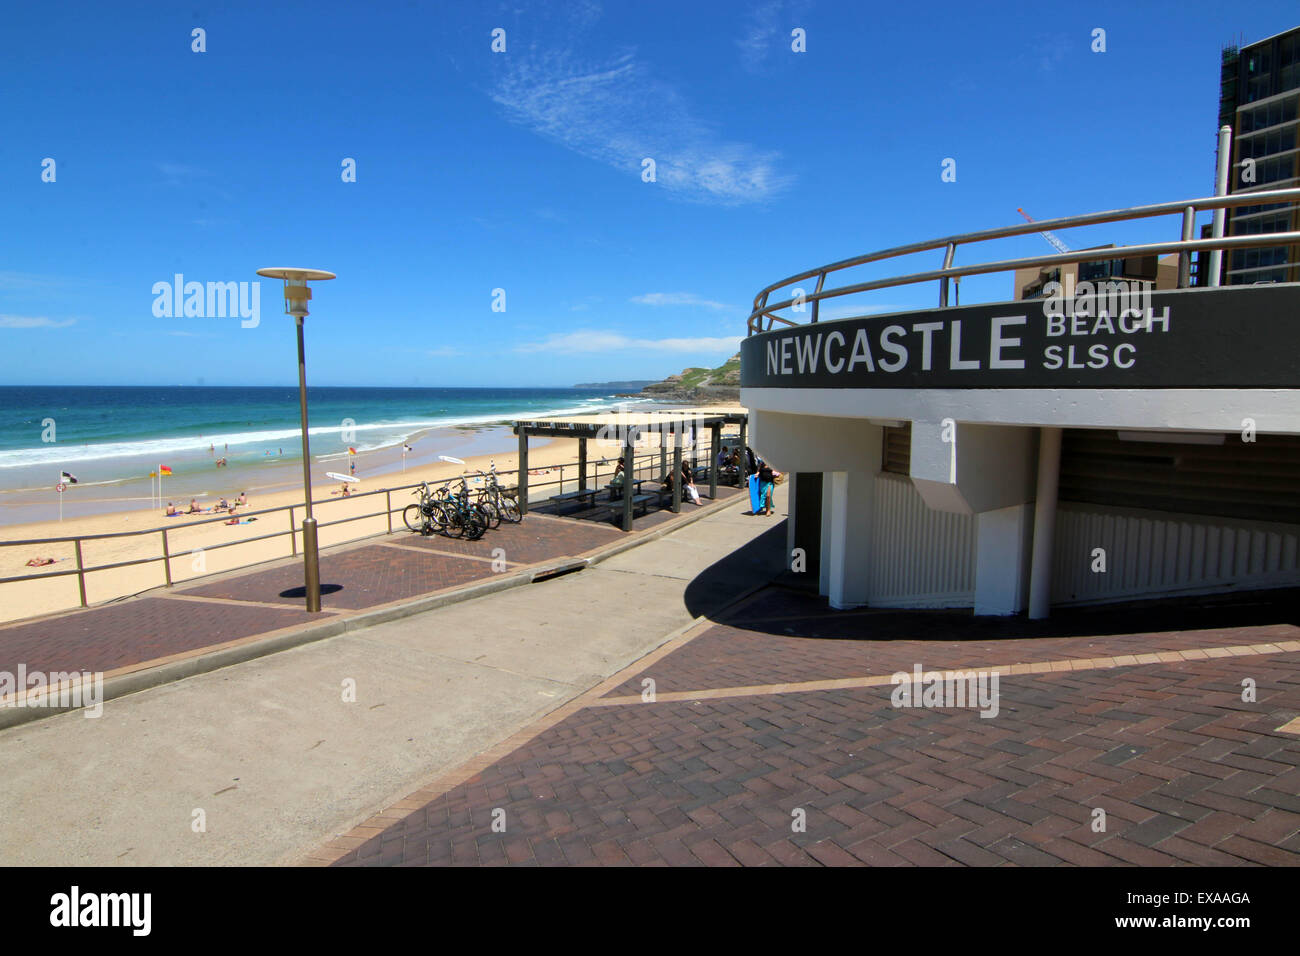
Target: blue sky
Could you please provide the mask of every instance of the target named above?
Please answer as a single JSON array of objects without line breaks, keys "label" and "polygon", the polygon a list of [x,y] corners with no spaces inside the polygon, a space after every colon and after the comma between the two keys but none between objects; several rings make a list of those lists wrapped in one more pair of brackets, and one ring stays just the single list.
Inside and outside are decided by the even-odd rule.
[{"label": "blue sky", "polygon": [[[154,316],[154,283],[255,281],[259,266],[309,266],[339,274],[316,288],[307,329],[309,381],[317,385],[540,386],[663,376],[691,365],[717,365],[736,350],[755,291],[799,270],[890,245],[1016,222],[1019,205],[1041,218],[1212,193],[1220,46],[1239,38],[1252,42],[1300,23],[1295,3],[878,4],[801,0],[627,3],[143,3],[11,4],[0,35],[2,257],[0,261],[0,381],[11,384],[291,384],[297,380],[291,319],[283,316],[278,282],[263,280],[259,325],[245,329],[238,318]],[[1178,238],[1173,219],[1063,233],[1071,246]],[[879,292],[864,304],[883,311],[932,305],[934,285]],[[1032,234],[965,253],[973,259],[1052,252]],[[962,302],[1010,298],[1006,276],[963,283]],[[935,254],[867,274],[938,267]],[[941,161],[956,159],[957,182],[941,181]],[[806,30],[806,52],[791,51],[792,29]],[[1106,30],[1106,52],[1091,52],[1093,29]],[[655,159],[657,182],[642,181],[644,158]],[[356,182],[342,181],[343,159],[356,160]],[[194,28],[206,30],[206,52],[192,51]],[[42,182],[43,159],[55,159],[55,182]],[[495,28],[505,30],[505,53],[491,51]],[[493,289],[505,289],[505,312],[493,311]]]}]

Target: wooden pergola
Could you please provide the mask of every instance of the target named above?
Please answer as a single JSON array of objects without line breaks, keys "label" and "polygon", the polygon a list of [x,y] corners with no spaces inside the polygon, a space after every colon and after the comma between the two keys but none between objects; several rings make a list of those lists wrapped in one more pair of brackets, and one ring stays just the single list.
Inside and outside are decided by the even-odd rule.
[{"label": "wooden pergola", "polygon": [[[748,410],[733,408],[675,409],[641,413],[610,413],[560,418],[514,421],[513,430],[519,439],[518,500],[521,513],[528,512],[528,440],[530,436],[579,439],[578,487],[585,490],[587,483],[588,441],[617,441],[630,470],[635,454],[635,443],[640,436],[659,433],[661,465],[666,473],[668,437],[672,435],[673,455],[672,475],[681,475],[684,436],[706,428],[710,431],[709,496],[716,498],[718,475],[717,451],[723,425],[739,424],[741,451],[747,446]],[[630,481],[624,486],[622,525],[624,531],[632,531],[634,504]],[[672,511],[679,514],[681,503],[681,480],[673,481]],[[743,487],[748,471],[748,456],[742,453],[740,480]]]}]

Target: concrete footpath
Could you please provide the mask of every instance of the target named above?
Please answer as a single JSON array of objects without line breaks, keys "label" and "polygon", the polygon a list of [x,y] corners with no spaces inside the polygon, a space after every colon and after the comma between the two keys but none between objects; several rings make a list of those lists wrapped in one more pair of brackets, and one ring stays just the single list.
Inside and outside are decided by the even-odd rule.
[{"label": "concrete footpath", "polygon": [[782,570],[784,550],[785,487],[780,488],[775,517],[751,517],[742,497],[702,519],[581,571],[327,639],[109,701],[97,720],[75,711],[0,732],[0,863],[11,865],[251,865],[300,862],[309,851],[593,687]]}]

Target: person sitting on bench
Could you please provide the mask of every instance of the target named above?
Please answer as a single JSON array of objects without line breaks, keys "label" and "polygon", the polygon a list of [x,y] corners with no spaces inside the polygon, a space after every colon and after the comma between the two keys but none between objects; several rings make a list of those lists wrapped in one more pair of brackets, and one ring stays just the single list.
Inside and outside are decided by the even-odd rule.
[{"label": "person sitting on bench", "polygon": [[692,502],[698,506],[702,506],[698,490],[696,486],[692,470],[688,462],[683,461],[681,470],[682,474],[682,485],[683,497],[689,497]]},{"label": "person sitting on bench", "polygon": [[614,500],[621,497],[625,480],[625,460],[623,456],[618,459],[615,471],[609,482],[610,488],[610,500]]}]

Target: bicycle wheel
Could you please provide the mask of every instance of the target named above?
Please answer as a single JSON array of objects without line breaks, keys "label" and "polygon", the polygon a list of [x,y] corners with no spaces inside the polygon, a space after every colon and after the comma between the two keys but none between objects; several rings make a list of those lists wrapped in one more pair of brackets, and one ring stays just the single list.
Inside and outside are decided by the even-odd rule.
[{"label": "bicycle wheel", "polygon": [[441,503],[433,502],[426,510],[426,519],[428,523],[430,534],[437,533],[442,534],[446,534],[447,519],[444,507]]},{"label": "bicycle wheel", "polygon": [[522,518],[517,500],[509,496],[501,495],[498,502],[498,508],[505,521],[512,523],[519,523]]},{"label": "bicycle wheel", "polygon": [[490,498],[485,498],[477,504],[477,508],[483,515],[487,523],[488,529],[495,529],[500,526],[502,519],[502,515],[495,502]]},{"label": "bicycle wheel", "polygon": [[439,510],[442,519],[438,529],[443,535],[452,538],[459,538],[464,536],[466,529],[462,518],[460,509],[453,503],[446,502],[442,504]]},{"label": "bicycle wheel", "polygon": [[425,528],[427,524],[427,520],[419,504],[411,504],[406,507],[403,512],[403,521],[410,531],[418,533],[426,533]]},{"label": "bicycle wheel", "polygon": [[486,517],[476,505],[464,513],[463,518],[465,529],[465,536],[467,540],[478,540],[487,532],[488,526]]}]

